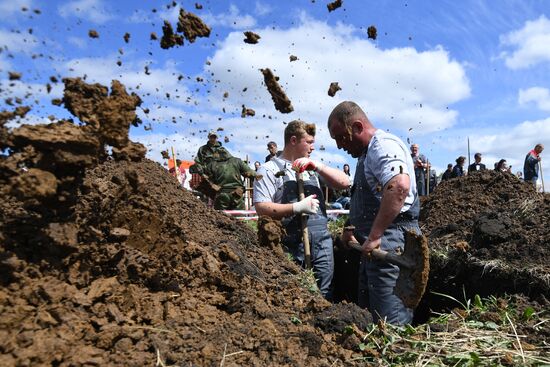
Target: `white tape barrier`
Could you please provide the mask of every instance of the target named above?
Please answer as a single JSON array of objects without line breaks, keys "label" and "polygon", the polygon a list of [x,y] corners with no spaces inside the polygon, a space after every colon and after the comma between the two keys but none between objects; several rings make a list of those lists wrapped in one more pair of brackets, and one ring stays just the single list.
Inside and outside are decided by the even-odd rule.
[{"label": "white tape barrier", "polygon": [[[222,212],[229,215],[234,217],[240,220],[258,220],[257,214],[255,210],[223,210]],[[349,210],[339,209],[332,209],[326,211],[328,217],[332,218],[336,217],[340,215],[349,215]]]}]

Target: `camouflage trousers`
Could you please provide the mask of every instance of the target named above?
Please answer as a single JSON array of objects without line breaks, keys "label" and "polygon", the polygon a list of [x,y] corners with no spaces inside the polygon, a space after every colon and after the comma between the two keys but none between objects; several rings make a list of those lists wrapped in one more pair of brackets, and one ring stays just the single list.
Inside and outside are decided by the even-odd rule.
[{"label": "camouflage trousers", "polygon": [[214,208],[218,210],[244,210],[245,206],[243,194],[243,190],[239,188],[235,190],[230,192],[220,192],[216,195],[214,203]]}]

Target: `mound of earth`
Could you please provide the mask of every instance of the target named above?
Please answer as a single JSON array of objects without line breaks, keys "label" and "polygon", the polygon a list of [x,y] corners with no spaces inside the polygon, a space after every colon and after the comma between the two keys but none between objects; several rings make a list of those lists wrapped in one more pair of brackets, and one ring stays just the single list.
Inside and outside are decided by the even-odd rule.
[{"label": "mound of earth", "polygon": [[550,249],[547,242],[550,237],[550,195],[546,194],[536,193],[533,186],[508,173],[487,170],[463,177],[442,182],[422,204],[420,223],[424,233],[429,237],[431,253],[431,273],[429,286],[430,290],[458,296],[463,299],[462,284],[467,294],[491,295],[521,293],[536,299],[550,298]]},{"label": "mound of earth", "polygon": [[[82,125],[61,121],[47,125],[23,126],[4,132],[10,155],[0,159],[0,365],[200,365],[278,365],[329,366],[338,361],[351,361],[358,352],[359,334],[348,333],[373,321],[366,312],[351,304],[333,306],[311,290],[311,280],[279,251],[259,245],[255,233],[244,224],[206,207],[189,192],[179,189],[176,181],[158,164],[140,157],[140,145],[127,140],[127,129],[136,116],[131,111],[139,102],[126,93],[122,85],[114,83],[111,94],[103,87],[73,80],[66,83],[65,105],[82,119]],[[106,142],[113,144],[112,155],[105,151]],[[93,109],[104,111],[98,115],[89,114]]]}]

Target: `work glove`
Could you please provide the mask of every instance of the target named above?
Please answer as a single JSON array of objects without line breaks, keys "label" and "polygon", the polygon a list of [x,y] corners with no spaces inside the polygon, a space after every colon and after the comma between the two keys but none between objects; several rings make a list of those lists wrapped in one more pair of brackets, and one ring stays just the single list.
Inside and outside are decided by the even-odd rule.
[{"label": "work glove", "polygon": [[307,170],[312,170],[318,172],[322,171],[325,165],[321,162],[317,162],[308,158],[298,158],[293,162],[292,169],[293,169],[298,172],[301,173]]},{"label": "work glove", "polygon": [[315,214],[317,211],[319,207],[319,200],[317,199],[315,194],[309,196],[298,202],[292,204],[293,212],[295,214],[301,213],[308,214]]}]

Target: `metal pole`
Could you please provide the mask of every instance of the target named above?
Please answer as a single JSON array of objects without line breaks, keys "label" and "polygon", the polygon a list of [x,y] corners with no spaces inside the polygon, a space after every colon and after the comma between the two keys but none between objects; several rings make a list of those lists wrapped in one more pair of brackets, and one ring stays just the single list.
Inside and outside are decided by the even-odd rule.
[{"label": "metal pole", "polygon": [[[302,241],[304,245],[304,257],[306,269],[312,269],[311,260],[311,254],[310,247],[308,230],[307,225],[307,215],[302,213],[300,216],[302,233]],[[305,198],[303,177],[302,173],[296,172],[296,177],[299,195],[299,199],[300,201]]]}]

